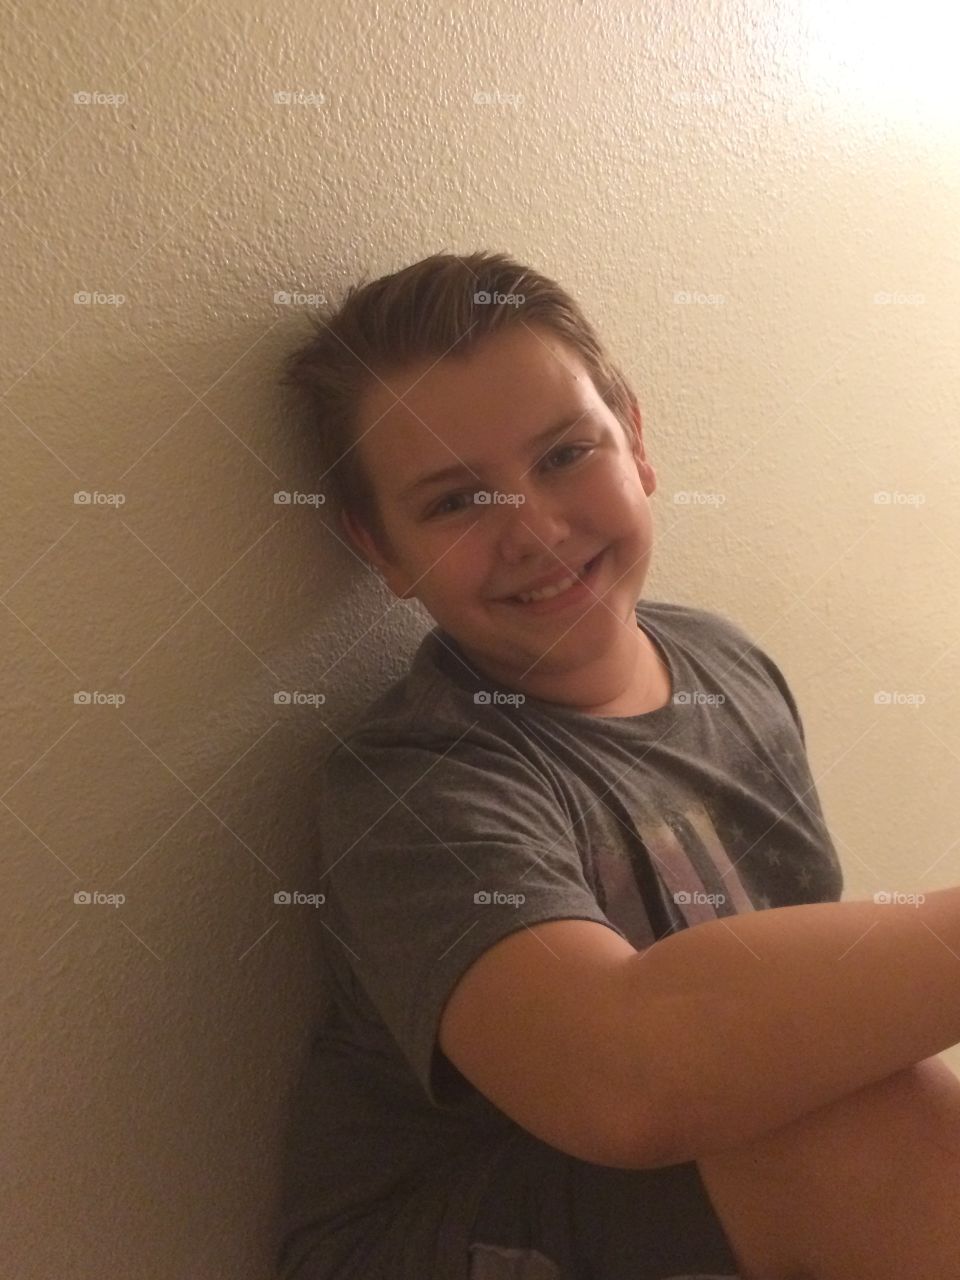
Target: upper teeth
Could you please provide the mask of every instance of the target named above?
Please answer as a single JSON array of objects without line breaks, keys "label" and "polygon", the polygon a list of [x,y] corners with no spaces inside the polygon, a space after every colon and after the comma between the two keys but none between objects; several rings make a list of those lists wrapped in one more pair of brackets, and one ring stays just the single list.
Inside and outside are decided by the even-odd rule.
[{"label": "upper teeth", "polygon": [[577,574],[566,577],[557,584],[532,592],[519,594],[516,598],[523,602],[528,602],[551,598],[570,588],[583,575],[586,565]]}]

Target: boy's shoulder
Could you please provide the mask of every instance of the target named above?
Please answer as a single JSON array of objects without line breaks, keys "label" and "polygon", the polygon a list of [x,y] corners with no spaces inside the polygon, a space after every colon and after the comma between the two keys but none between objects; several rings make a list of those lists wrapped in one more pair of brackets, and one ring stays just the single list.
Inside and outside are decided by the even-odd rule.
[{"label": "boy's shoulder", "polygon": [[784,673],[775,658],[751,636],[742,625],[720,611],[662,601],[638,605],[638,617],[652,620],[654,627],[672,628],[672,637],[685,645],[689,654],[696,657],[704,668],[721,675],[725,683],[732,682],[731,687],[743,687],[744,683],[753,687],[774,690],[777,698],[782,698],[800,735],[801,741],[805,743],[805,731],[795,697]]},{"label": "boy's shoulder", "polygon": [[757,648],[755,643],[741,625],[722,612],[684,603],[659,600],[640,601],[637,607],[638,616],[641,622],[648,621],[668,629],[692,647],[698,647],[707,650],[718,645],[734,648],[740,651]]},{"label": "boy's shoulder", "polygon": [[732,653],[740,662],[747,662],[766,671],[775,663],[768,652],[742,624],[719,610],[702,608],[697,606],[663,601],[642,602],[638,607],[638,614],[642,620],[646,617],[651,618],[655,626],[658,622],[671,628],[677,638],[682,638],[690,649],[698,648],[706,654],[714,652],[723,658]]},{"label": "boy's shoulder", "polygon": [[474,695],[483,689],[484,683],[462,658],[457,646],[435,625],[421,640],[406,671],[368,704],[345,730],[334,756],[346,748],[358,754],[383,747],[432,746],[439,749],[457,739],[476,719],[477,704]]},{"label": "boy's shoulder", "polygon": [[323,761],[322,784],[327,794],[349,799],[350,811],[364,811],[368,826],[378,805],[388,797],[398,804],[415,787],[420,799],[429,792],[436,804],[456,803],[466,792],[495,792],[506,784],[531,796],[543,794],[548,784],[516,715],[489,703],[488,682],[467,665],[450,637],[434,626],[422,639],[405,674],[385,688],[339,736],[339,740]]}]

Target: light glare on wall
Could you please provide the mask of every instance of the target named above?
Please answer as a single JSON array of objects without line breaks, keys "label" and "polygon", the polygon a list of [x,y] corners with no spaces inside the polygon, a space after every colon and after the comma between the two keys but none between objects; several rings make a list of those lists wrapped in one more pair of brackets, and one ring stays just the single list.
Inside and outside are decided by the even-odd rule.
[{"label": "light glare on wall", "polygon": [[882,114],[913,115],[956,121],[960,115],[960,97],[956,59],[960,26],[960,14],[941,0],[899,0],[895,3],[879,4],[866,0],[804,0],[801,11],[804,70],[824,88],[861,101],[864,107]]}]

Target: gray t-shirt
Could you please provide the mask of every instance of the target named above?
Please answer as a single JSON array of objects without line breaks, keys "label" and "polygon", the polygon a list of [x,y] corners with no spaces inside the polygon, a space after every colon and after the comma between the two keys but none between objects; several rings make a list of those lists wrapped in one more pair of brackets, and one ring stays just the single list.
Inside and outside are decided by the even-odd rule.
[{"label": "gray t-shirt", "polygon": [[331,998],[301,1082],[285,1178],[280,1269],[282,1277],[371,1277],[387,1257],[394,1275],[467,1277],[468,1230],[478,1207],[484,1168],[518,1127],[459,1074],[435,1043],[442,1009],[460,978],[484,950],[521,927],[563,918],[591,919],[614,929],[638,949],[705,920],[778,906],[840,900],[843,877],[811,776],[799,713],[782,673],[739,627],[720,614],[680,604],[641,600],[635,614],[671,670],[672,698],[662,709],[624,718],[597,717],[529,697],[521,704],[472,667],[451,636],[434,626],[418,648],[409,672],[370,705],[326,760],[321,814],[318,937]]}]

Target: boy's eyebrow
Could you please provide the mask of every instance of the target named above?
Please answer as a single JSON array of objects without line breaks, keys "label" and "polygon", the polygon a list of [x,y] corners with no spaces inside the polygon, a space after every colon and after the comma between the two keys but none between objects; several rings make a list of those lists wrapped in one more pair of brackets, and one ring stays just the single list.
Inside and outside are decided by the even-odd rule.
[{"label": "boy's eyebrow", "polygon": [[[420,491],[436,483],[465,474],[478,475],[481,463],[474,466],[464,463],[457,463],[430,473],[421,477],[404,488],[398,496],[402,500],[409,498]],[[579,412],[566,415],[559,421],[538,433],[526,442],[526,450],[531,452],[548,440],[557,436],[589,415],[593,410],[585,409]]]}]

